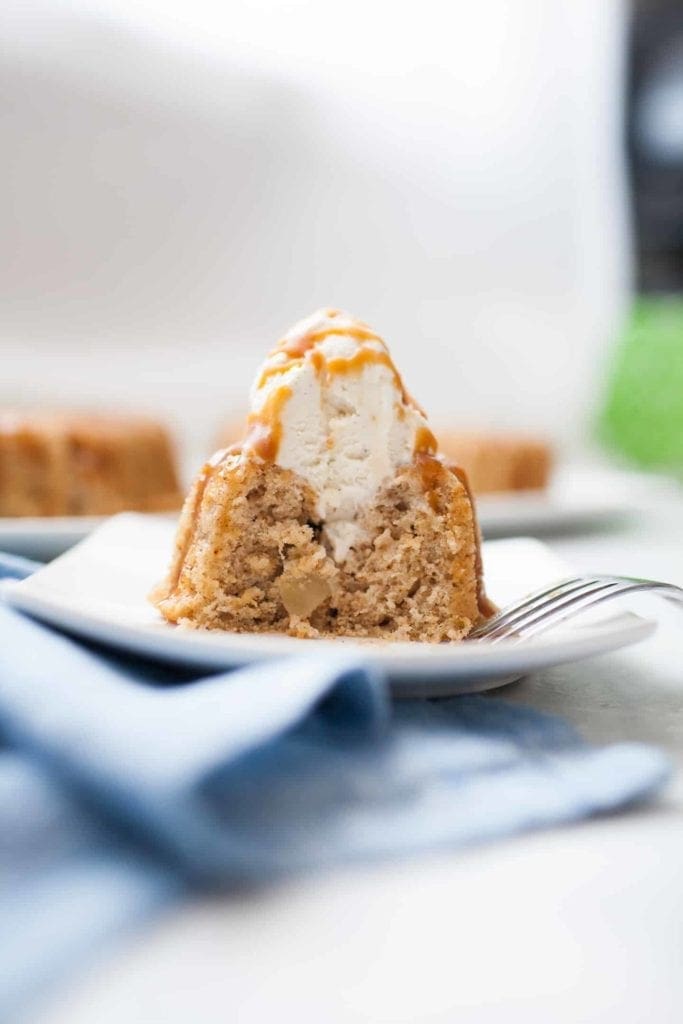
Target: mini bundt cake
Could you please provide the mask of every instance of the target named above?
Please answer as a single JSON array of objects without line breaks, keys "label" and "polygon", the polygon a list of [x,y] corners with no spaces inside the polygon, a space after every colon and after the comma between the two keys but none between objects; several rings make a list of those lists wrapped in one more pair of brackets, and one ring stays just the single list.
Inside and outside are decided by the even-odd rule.
[{"label": "mini bundt cake", "polygon": [[474,494],[532,490],[540,490],[548,486],[553,460],[552,449],[544,441],[523,436],[492,433],[445,430],[439,433],[440,447],[446,457],[452,459],[465,468]]},{"label": "mini bundt cake", "polygon": [[384,342],[365,324],[335,310],[323,310],[294,326],[267,358],[252,389],[252,408],[242,443],[216,453],[199,474],[182,511],[170,573],[151,597],[167,621],[191,626],[235,631],[282,632],[301,637],[344,636],[433,641],[460,640],[491,611],[482,589],[477,522],[464,475],[441,461],[424,415],[405,390]]},{"label": "mini bundt cake", "polygon": [[124,510],[163,511],[179,508],[182,502],[172,445],[166,430],[156,422],[141,417],[67,413],[35,413],[23,412],[0,412],[0,516],[60,516],[113,514]]}]

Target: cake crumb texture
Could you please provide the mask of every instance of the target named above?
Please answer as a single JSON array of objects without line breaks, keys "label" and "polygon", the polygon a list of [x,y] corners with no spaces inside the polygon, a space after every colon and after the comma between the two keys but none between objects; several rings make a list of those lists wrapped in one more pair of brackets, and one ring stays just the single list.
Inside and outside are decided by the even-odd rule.
[{"label": "cake crumb texture", "polygon": [[440,642],[462,639],[481,618],[478,572],[478,538],[472,505],[462,481],[437,459],[430,459],[426,490],[424,466],[414,462],[400,470],[379,492],[360,518],[364,540],[354,546],[343,561],[336,564],[324,542],[321,523],[316,521],[316,496],[304,479],[292,471],[259,459],[251,453],[226,453],[205,466],[187,498],[179,526],[170,576],[151,596],[166,620],[186,626],[242,632],[277,632],[302,637],[341,636]]}]

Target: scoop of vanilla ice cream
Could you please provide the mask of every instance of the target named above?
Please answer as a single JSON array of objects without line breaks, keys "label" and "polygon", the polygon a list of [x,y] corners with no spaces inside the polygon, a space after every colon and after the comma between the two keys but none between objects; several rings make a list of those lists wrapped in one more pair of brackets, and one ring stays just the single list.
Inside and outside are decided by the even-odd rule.
[{"label": "scoop of vanilla ice cream", "polygon": [[[351,334],[335,333],[324,337],[283,372],[258,377],[252,391],[252,411],[257,414],[275,391],[284,387],[291,392],[280,412],[281,433],[276,462],[282,467],[294,471],[307,481],[317,496],[317,512],[323,525],[323,534],[337,563],[343,561],[352,546],[363,537],[357,521],[359,513],[368,506],[382,484],[393,476],[398,468],[410,462],[414,451],[417,431],[427,423],[418,410],[406,401],[392,367],[369,360],[345,372],[328,372],[326,365],[332,361],[353,359],[361,347],[387,353],[380,339],[359,340]],[[333,321],[337,332],[354,324],[348,318]],[[273,367],[281,354],[277,353],[264,365]]]}]

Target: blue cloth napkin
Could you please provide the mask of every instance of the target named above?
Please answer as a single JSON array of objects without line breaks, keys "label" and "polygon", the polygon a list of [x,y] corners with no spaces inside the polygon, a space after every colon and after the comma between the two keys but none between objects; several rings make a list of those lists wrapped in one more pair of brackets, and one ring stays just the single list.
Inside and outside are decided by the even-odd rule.
[{"label": "blue cloth napkin", "polygon": [[[654,794],[667,777],[667,762],[658,751],[636,743],[591,749],[563,721],[495,698],[478,696],[391,705],[384,678],[360,662],[318,656],[313,643],[307,656],[202,678],[81,643],[0,604],[0,842],[0,933],[14,938],[0,947],[0,1019],[9,1020],[45,985],[67,974],[89,956],[193,886],[252,883],[331,864],[465,844],[613,810]],[[32,563],[0,556],[0,575],[20,577],[33,569]]]}]

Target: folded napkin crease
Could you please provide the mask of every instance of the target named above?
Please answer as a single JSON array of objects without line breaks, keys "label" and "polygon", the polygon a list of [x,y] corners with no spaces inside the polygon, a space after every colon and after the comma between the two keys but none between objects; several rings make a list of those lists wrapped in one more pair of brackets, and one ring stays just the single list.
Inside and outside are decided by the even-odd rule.
[{"label": "folded napkin crease", "polygon": [[[659,751],[633,742],[592,749],[567,723],[524,706],[481,695],[392,704],[385,679],[361,661],[319,654],[313,642],[303,656],[202,678],[83,644],[0,603],[0,904],[0,923],[22,938],[8,956],[13,970],[0,972],[0,1015],[24,993],[28,976],[49,979],[79,954],[149,913],[191,885],[254,882],[331,864],[458,846],[610,811],[654,794],[667,777],[668,763]],[[32,570],[28,562],[0,557],[0,575],[16,578]]]}]

